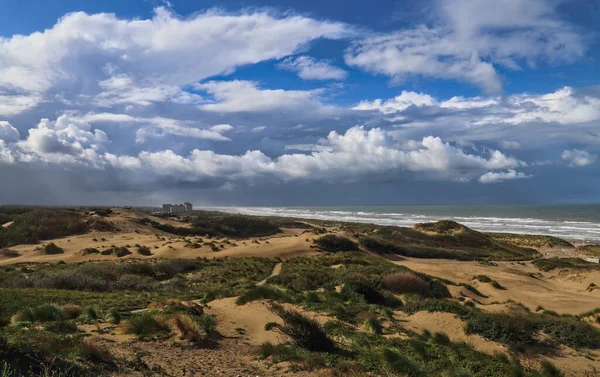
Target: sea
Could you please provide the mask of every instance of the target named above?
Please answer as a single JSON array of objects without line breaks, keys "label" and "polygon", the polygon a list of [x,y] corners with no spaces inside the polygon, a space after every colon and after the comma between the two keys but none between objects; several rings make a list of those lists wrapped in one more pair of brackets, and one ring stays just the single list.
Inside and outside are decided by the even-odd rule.
[{"label": "sea", "polygon": [[265,216],[273,216],[369,223],[410,227],[417,223],[432,222],[445,219],[452,220],[479,231],[550,235],[573,241],[600,243],[600,204],[579,205],[489,206],[330,206],[308,207],[210,207],[206,209],[235,213]]}]

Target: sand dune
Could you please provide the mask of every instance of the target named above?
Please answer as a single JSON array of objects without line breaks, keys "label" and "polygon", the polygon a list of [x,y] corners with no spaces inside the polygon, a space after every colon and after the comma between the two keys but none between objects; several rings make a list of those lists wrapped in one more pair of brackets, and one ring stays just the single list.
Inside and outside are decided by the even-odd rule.
[{"label": "sand dune", "polygon": [[[503,303],[512,300],[522,304],[532,311],[541,306],[546,309],[555,311],[560,314],[580,314],[598,307],[600,300],[600,290],[587,291],[589,284],[593,282],[600,285],[600,271],[560,271],[542,272],[530,263],[504,262],[496,262],[497,266],[490,266],[475,262],[463,262],[446,260],[406,258],[406,260],[393,262],[414,270],[453,281],[457,283],[469,283],[489,298],[482,298],[461,287],[453,287],[453,294],[461,294],[473,298],[484,304]],[[485,275],[501,284],[506,290],[497,289],[488,283],[482,283],[472,279],[476,275]],[[503,308],[498,305],[488,307],[481,305],[481,309],[494,311]]]}]

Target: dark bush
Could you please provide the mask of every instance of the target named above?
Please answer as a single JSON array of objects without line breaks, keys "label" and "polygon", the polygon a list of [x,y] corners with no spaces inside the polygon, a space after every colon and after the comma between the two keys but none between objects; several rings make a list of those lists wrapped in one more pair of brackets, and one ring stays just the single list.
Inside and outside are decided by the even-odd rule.
[{"label": "dark bush", "polygon": [[367,281],[365,278],[356,275],[348,278],[345,282],[341,292],[342,296],[348,299],[352,299],[354,293],[364,298],[367,303],[384,305],[386,303],[386,299],[384,295],[371,285]]},{"label": "dark bush", "polygon": [[354,251],[359,250],[358,246],[356,243],[345,237],[329,234],[319,238],[314,241],[322,250],[333,252],[348,251]]},{"label": "dark bush", "polygon": [[0,249],[0,256],[11,258],[19,257],[21,254],[16,251],[5,248],[1,248],[3,249]]},{"label": "dark bush", "polygon": [[281,318],[285,324],[278,324],[273,328],[290,337],[295,344],[300,347],[310,351],[323,352],[333,352],[335,348],[334,344],[325,333],[317,321],[310,319],[295,311],[291,310],[287,310],[279,304],[271,304],[270,311]]},{"label": "dark bush", "polygon": [[42,248],[43,253],[47,255],[51,255],[60,254],[64,253],[64,249],[63,249],[59,247],[55,244],[53,243],[49,243]]},{"label": "dark bush", "polygon": [[138,254],[146,256],[151,256],[152,254],[151,249],[145,246],[139,246],[137,249]]}]

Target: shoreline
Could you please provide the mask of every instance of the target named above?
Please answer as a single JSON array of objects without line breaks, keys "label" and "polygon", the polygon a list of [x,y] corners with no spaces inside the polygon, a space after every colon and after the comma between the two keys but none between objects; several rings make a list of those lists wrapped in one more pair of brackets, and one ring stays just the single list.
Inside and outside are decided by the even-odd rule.
[{"label": "shoreline", "polygon": [[[307,213],[293,212],[301,207],[211,207],[198,207],[197,210],[206,211],[216,211],[233,214],[268,217],[282,217],[286,218],[351,223],[370,224],[382,226],[388,226],[411,227],[418,223],[436,222],[442,220],[452,220],[478,231],[486,233],[509,233],[523,235],[540,235],[561,238],[572,243],[585,244],[600,244],[600,223],[568,220],[556,220],[551,222],[556,224],[547,224],[552,221],[536,218],[480,217],[448,216],[438,215],[440,216],[392,213],[329,211]],[[546,227],[550,230],[560,226],[567,228],[556,232],[524,228],[527,226],[532,227],[536,223],[546,225],[537,225],[537,229]],[[569,232],[569,228],[583,232],[593,231],[598,233],[587,237]],[[519,222],[524,225],[519,228],[504,223]],[[573,224],[587,224],[589,228],[574,227]],[[272,212],[266,214],[264,210],[271,210]],[[503,229],[489,229],[493,226]],[[318,207],[303,207],[307,209]]]}]

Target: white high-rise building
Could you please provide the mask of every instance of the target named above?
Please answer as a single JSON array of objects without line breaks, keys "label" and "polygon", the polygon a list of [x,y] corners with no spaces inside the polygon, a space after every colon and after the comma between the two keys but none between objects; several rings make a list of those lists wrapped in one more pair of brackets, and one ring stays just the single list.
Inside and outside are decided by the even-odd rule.
[{"label": "white high-rise building", "polygon": [[185,212],[189,212],[193,211],[193,204],[190,202],[185,202],[184,204],[185,208]]}]

